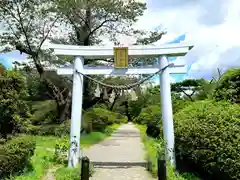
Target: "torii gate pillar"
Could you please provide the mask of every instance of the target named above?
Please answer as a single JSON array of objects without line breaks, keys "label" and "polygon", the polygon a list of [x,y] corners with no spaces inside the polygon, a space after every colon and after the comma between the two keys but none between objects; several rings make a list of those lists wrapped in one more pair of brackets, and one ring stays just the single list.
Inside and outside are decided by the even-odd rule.
[{"label": "torii gate pillar", "polygon": [[[174,142],[174,129],[173,124],[172,105],[171,94],[170,81],[170,77],[169,68],[167,68],[159,75],[160,81],[160,87],[161,105],[163,130],[165,146],[165,158],[170,161],[171,165],[175,166],[175,161]],[[162,69],[168,65],[168,61],[167,56],[160,56],[158,60],[159,65],[161,70]]]},{"label": "torii gate pillar", "polygon": [[82,111],[83,91],[83,76],[77,73],[76,71],[81,72],[83,71],[84,59],[83,57],[75,57],[74,66],[73,77],[73,81],[72,100],[72,110],[71,117],[70,136],[70,143],[72,143],[69,150],[68,167],[76,167],[77,164],[80,157],[80,137],[81,129]]}]

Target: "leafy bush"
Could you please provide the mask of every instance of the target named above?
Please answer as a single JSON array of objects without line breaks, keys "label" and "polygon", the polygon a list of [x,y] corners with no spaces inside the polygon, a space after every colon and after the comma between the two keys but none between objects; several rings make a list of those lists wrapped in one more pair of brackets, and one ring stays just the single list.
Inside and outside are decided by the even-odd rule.
[{"label": "leafy bush", "polygon": [[160,123],[161,123],[162,116],[161,114],[161,110],[159,105],[153,105],[149,106],[145,108],[143,108],[140,114],[137,118],[134,119],[134,122],[140,124],[147,124],[151,122],[159,124]]},{"label": "leafy bush", "polygon": [[[163,157],[164,153],[164,142],[162,138],[155,139],[148,137],[145,133],[146,129],[147,128],[141,125],[137,125],[137,126],[140,130],[141,134],[141,138],[145,146],[145,150],[146,154],[145,153],[145,158],[149,164],[148,165],[148,169],[153,175],[155,178],[157,175],[157,161],[158,157]],[[183,174],[178,174],[176,173],[174,167],[173,169],[169,163],[167,163],[167,179],[172,180],[186,180],[184,179],[193,180],[198,180],[198,178],[189,173]]]},{"label": "leafy bush", "polygon": [[104,134],[108,135],[109,136],[121,125],[117,124],[113,124],[113,125],[106,127],[105,131],[104,129]]},{"label": "leafy bush", "polygon": [[192,166],[193,165],[198,169],[207,174],[215,179],[227,180],[232,179],[239,179],[240,171],[240,148],[239,144],[240,140],[240,106],[236,104],[232,104],[225,102],[199,101],[185,108],[174,116],[175,124],[176,146],[177,155]]},{"label": "leafy bush", "polygon": [[66,136],[70,134],[70,121],[68,120],[61,124],[54,124],[44,125],[38,126],[28,125],[28,128],[26,128],[25,132],[29,134],[37,135],[41,135],[45,136],[49,135],[60,136],[58,137]]},{"label": "leafy bush", "polygon": [[191,103],[192,103],[192,101],[181,98],[180,96],[174,93],[171,94],[172,100],[172,104],[173,114],[177,113],[179,111],[187,106]]},{"label": "leafy bush", "polygon": [[214,97],[218,100],[226,100],[235,103],[240,103],[240,68],[234,68],[236,69],[231,69],[225,73],[224,74],[221,78],[217,84],[217,86],[214,92]]},{"label": "leafy bush", "polygon": [[51,100],[45,100],[43,101],[31,101],[28,103],[30,107],[32,116],[31,116],[30,120],[33,125],[40,125],[48,123],[56,123],[57,121],[57,106],[55,101]]},{"label": "leafy bush", "polygon": [[69,140],[67,137],[63,137],[65,138],[62,138],[56,142],[55,148],[54,159],[57,163],[63,164],[66,163],[67,157],[67,153],[70,147]]},{"label": "leafy bush", "polygon": [[11,134],[17,132],[21,132],[28,123],[27,119],[30,115],[29,109],[27,105],[27,104],[21,99],[27,95],[25,83],[23,76],[17,72],[13,71],[4,71],[0,76],[0,112],[1,116],[0,121],[0,133],[5,140],[7,138],[7,134]]},{"label": "leafy bush", "polygon": [[90,110],[85,112],[84,115],[83,120],[85,125],[84,125],[87,131],[89,132],[94,131],[98,131],[103,132],[107,126],[111,125],[115,123],[119,123],[118,124],[122,123],[127,122],[127,121],[126,117],[114,112],[112,112],[106,109],[100,108],[94,108]]},{"label": "leafy bush", "polygon": [[9,141],[5,144],[2,146],[0,146],[0,179],[11,174],[18,172],[24,169],[28,164],[31,157],[34,153],[36,144],[31,137],[26,136],[22,136],[13,139]]}]

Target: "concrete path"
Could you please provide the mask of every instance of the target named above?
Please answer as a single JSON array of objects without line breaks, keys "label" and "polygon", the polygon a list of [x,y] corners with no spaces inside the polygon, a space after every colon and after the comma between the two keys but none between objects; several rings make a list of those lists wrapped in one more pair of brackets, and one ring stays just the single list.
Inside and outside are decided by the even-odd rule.
[{"label": "concrete path", "polygon": [[109,138],[102,142],[91,147],[83,152],[83,156],[88,156],[95,167],[95,172],[89,180],[153,180],[152,176],[146,171],[146,162],[144,159],[144,146],[141,141],[140,137],[140,133],[138,129],[132,124],[124,124]]}]

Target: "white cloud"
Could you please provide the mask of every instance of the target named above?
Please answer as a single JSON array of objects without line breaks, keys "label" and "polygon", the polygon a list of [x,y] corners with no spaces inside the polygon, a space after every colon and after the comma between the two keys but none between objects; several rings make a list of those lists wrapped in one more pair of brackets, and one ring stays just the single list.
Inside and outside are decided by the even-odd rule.
[{"label": "white cloud", "polygon": [[186,33],[186,41],[194,43],[195,46],[184,59],[180,58],[176,61],[179,63],[184,61],[188,64],[192,64],[188,77],[194,77],[199,78],[203,77],[207,78],[212,77],[217,68],[225,69],[228,67],[240,67],[240,38],[239,34],[240,30],[240,0],[200,0],[191,1],[189,0],[146,0],[149,7],[142,18],[141,17],[135,26],[140,29],[150,30],[160,25],[161,27],[166,28],[168,32],[159,43],[165,43],[175,38],[179,35]]}]

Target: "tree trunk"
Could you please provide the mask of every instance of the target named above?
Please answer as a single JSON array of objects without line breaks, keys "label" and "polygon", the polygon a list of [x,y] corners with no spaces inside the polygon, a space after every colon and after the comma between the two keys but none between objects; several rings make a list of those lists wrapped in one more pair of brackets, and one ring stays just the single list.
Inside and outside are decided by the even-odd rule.
[{"label": "tree trunk", "polygon": [[132,118],[130,113],[129,112],[129,106],[128,101],[126,101],[124,102],[125,108],[125,113],[128,119],[128,122],[132,122]]},{"label": "tree trunk", "polygon": [[112,111],[117,100],[119,96],[116,96],[114,99],[114,101],[111,105],[109,109],[111,111]]},{"label": "tree trunk", "polygon": [[195,92],[194,92],[190,95],[186,93],[183,89],[180,88],[181,91],[193,102],[194,101],[192,97]]},{"label": "tree trunk", "polygon": [[59,122],[62,123],[66,120],[68,119],[67,115],[69,111],[71,104],[72,101],[71,100],[72,95],[70,94],[72,94],[70,90],[69,92],[66,100],[66,103],[64,105],[63,111],[59,112],[61,113],[59,118]]}]

